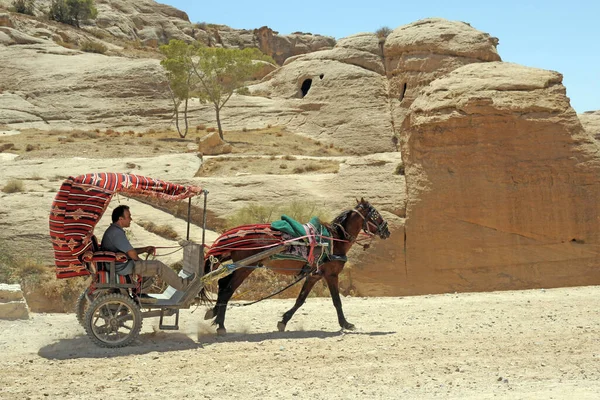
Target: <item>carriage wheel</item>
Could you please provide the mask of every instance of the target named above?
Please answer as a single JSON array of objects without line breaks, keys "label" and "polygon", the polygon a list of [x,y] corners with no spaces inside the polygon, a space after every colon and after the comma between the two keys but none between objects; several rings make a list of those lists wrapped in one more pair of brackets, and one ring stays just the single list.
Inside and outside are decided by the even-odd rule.
[{"label": "carriage wheel", "polygon": [[142,318],[140,309],[136,303],[128,296],[121,294],[108,294],[108,295],[96,297],[89,306],[85,316],[85,330],[94,343],[102,347],[123,347],[128,345],[137,338],[142,326]]},{"label": "carriage wheel", "polygon": [[79,296],[77,300],[75,309],[77,320],[82,327],[85,327],[85,314],[89,306],[89,303],[87,297],[90,288],[86,288]]}]

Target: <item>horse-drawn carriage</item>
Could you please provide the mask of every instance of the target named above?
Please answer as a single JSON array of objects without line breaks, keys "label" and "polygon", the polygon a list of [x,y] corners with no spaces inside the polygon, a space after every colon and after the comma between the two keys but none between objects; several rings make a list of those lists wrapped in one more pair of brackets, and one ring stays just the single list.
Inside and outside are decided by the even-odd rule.
[{"label": "horse-drawn carriage", "polygon": [[[207,298],[205,283],[218,279],[218,297],[214,306],[208,310],[205,319],[213,318],[219,334],[225,334],[224,320],[227,304],[234,292],[256,267],[267,267],[276,272],[296,275],[305,281],[294,307],[285,313],[277,327],[282,331],[294,313],[304,302],[315,283],[322,278],[326,280],[337,312],[340,326],[345,329],[355,328],[344,318],[338,287],[338,276],[346,261],[346,255],[362,230],[369,236],[378,235],[385,240],[389,235],[387,224],[374,207],[364,200],[359,201],[356,208],[342,212],[331,224],[310,223],[303,226],[289,220],[287,225],[260,224],[237,227],[224,233],[209,247],[204,244],[204,232],[201,245],[189,240],[191,197],[204,195],[203,233],[206,227],[206,207],[207,191],[195,186],[186,186],[137,175],[118,173],[96,173],[69,178],[64,181],[53,202],[50,217],[50,233],[54,249],[57,279],[91,275],[90,284],[80,296],[76,308],[77,318],[93,342],[102,347],[120,347],[128,345],[139,335],[143,318],[160,317],[159,329],[178,329],[179,311]],[[183,291],[168,286],[162,293],[146,293],[145,278],[134,275],[119,275],[114,264],[128,260],[125,254],[105,251],[99,247],[93,230],[116,193],[158,197],[171,201],[188,200],[188,238],[181,242],[183,249],[183,267],[179,274],[183,279],[195,273],[197,278]],[[174,318],[171,324],[167,324],[166,318]]]}]

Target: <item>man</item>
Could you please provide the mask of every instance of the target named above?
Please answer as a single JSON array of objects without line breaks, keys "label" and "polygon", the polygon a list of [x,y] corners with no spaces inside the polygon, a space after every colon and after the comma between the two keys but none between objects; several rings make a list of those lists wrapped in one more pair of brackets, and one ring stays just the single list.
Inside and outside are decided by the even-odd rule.
[{"label": "man", "polygon": [[144,276],[152,276],[157,275],[166,283],[178,290],[185,291],[194,279],[195,274],[187,278],[182,278],[178,276],[176,272],[160,261],[156,260],[141,260],[138,255],[142,253],[155,254],[156,249],[152,246],[148,246],[140,248],[133,248],[126,236],[125,232],[123,228],[129,227],[132,220],[130,211],[128,206],[124,205],[120,205],[113,210],[112,217],[112,223],[103,235],[101,246],[102,250],[125,253],[129,260],[125,263],[115,263],[116,272],[121,275],[127,275],[132,273]]}]

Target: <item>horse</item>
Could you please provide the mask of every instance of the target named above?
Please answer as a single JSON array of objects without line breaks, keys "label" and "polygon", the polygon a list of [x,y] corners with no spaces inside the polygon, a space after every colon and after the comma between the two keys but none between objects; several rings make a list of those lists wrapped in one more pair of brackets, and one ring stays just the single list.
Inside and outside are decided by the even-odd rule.
[{"label": "horse", "polygon": [[[282,318],[276,326],[281,333],[296,311],[302,306],[313,287],[321,278],[325,279],[335,308],[337,312],[338,322],[342,329],[354,330],[355,326],[346,320],[343,311],[340,297],[338,276],[342,271],[347,260],[346,256],[362,230],[366,234],[371,237],[378,236],[382,239],[387,239],[390,235],[387,223],[376,209],[368,202],[362,198],[353,209],[345,210],[329,224],[323,224],[330,232],[333,244],[331,253],[324,263],[315,268],[309,269],[306,275],[304,283],[293,307],[283,314]],[[218,280],[218,294],[214,307],[208,310],[205,316],[205,320],[214,318],[213,325],[217,325],[217,335],[225,335],[227,331],[224,324],[227,305],[234,292],[254,270],[254,265],[237,269],[229,275]],[[231,250],[216,257],[206,257],[204,268],[205,274],[213,270],[224,262],[229,261],[236,262],[260,253],[263,249],[236,250],[234,242]],[[274,272],[290,275],[298,275],[300,271],[306,271],[307,261],[273,259],[268,257],[259,261],[257,265],[271,268]],[[262,243],[274,243],[267,231],[262,238]],[[208,299],[206,289],[203,288],[200,294],[203,299]],[[239,231],[242,226],[230,230],[219,237],[223,237],[229,232]],[[219,242],[219,238],[213,245]]]}]

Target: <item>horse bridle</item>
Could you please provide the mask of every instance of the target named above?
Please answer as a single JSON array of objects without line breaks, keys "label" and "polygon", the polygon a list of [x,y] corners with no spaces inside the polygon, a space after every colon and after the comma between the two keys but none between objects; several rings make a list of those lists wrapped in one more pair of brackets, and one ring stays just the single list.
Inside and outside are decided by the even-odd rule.
[{"label": "horse bridle", "polygon": [[[368,235],[375,235],[369,231],[369,225],[373,225],[377,229],[375,234],[382,237],[384,232],[387,230],[387,222],[383,219],[378,211],[371,205],[362,203],[358,205],[353,211],[359,214],[363,220],[363,224],[362,228],[364,232]],[[364,210],[365,208],[367,211],[366,216],[362,214],[359,210]],[[381,224],[377,223],[378,218],[382,220]]]}]

